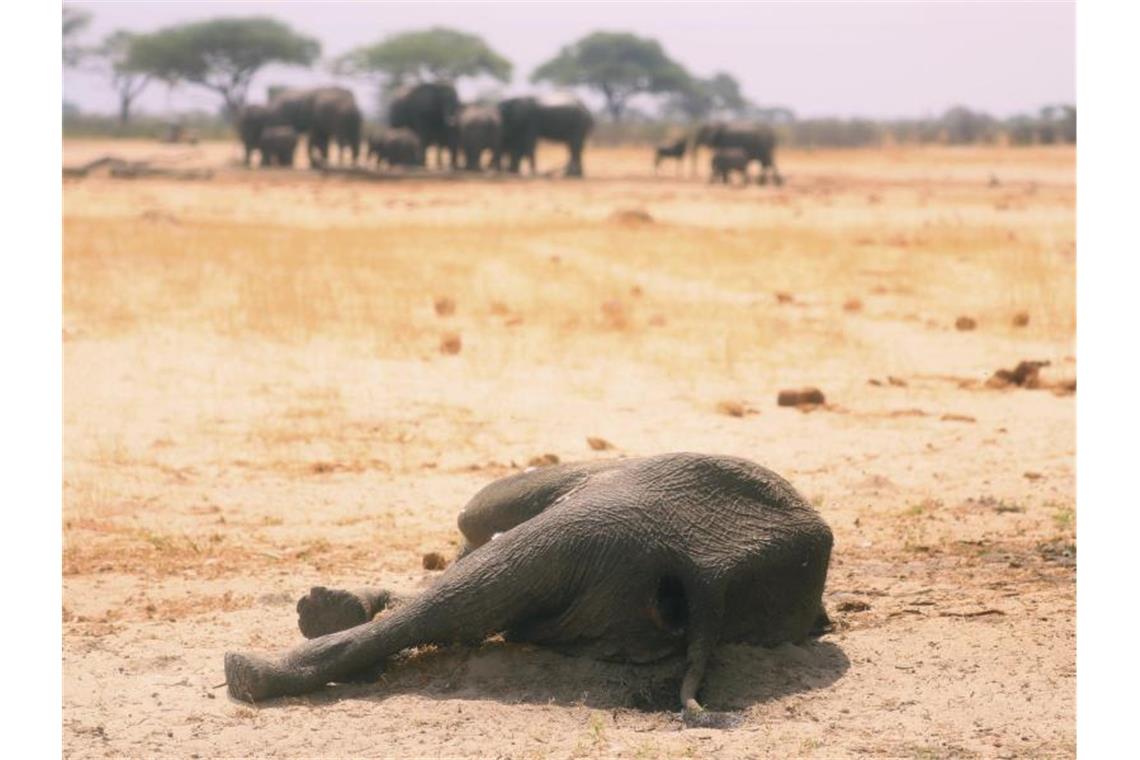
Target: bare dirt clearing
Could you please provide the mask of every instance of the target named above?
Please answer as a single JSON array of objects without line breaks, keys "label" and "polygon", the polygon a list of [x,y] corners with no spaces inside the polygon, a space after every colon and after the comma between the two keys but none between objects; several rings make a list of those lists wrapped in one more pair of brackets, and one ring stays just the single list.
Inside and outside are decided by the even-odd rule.
[{"label": "bare dirt clearing", "polygon": [[[1064,383],[1075,377],[1074,153],[1070,148],[782,152],[786,187],[727,188],[650,173],[651,149],[587,151],[585,181],[359,182],[304,173],[220,170],[211,181],[91,178],[65,180],[64,738],[68,756],[820,756],[1071,756],[1075,750],[1075,398]],[[781,472],[818,506],[837,536],[826,598],[838,631],[798,648],[722,647],[702,693],[707,707],[742,711],[741,729],[681,731],[673,702],[682,663],[620,667],[492,642],[479,649],[423,651],[390,666],[381,681],[252,708],[228,701],[220,684],[225,649],[281,650],[299,640],[293,604],[312,584],[420,589],[436,575],[421,566],[424,553],[457,549],[456,511],[481,486],[550,453],[565,461],[681,450],[741,455]],[[235,146],[68,142],[68,165],[106,154],[223,168]],[[1037,387],[987,387],[987,378],[1024,360],[1045,360]],[[780,390],[819,387],[825,404],[777,407]],[[562,159],[540,154],[540,169]]]}]

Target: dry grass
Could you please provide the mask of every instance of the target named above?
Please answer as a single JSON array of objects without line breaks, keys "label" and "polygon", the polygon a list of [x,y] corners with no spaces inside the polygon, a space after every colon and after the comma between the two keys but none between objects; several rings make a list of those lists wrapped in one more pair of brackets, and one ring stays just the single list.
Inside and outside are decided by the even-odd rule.
[{"label": "dry grass", "polygon": [[[828,593],[860,594],[870,611],[839,618],[837,641],[855,664],[835,687],[743,703],[769,744],[814,753],[822,730],[850,752],[920,755],[931,730],[943,746],[988,756],[1021,740],[1002,728],[975,730],[989,710],[1035,724],[1042,755],[1062,753],[1070,740],[1070,638],[1075,521],[1072,399],[1037,390],[985,388],[990,373],[1025,359],[1051,360],[1050,372],[1075,373],[1074,153],[1065,148],[783,152],[786,187],[726,188],[652,173],[647,149],[590,150],[585,181],[358,183],[300,173],[226,170],[233,145],[165,149],[153,144],[68,143],[67,164],[109,152],[134,157],[157,154],[221,167],[209,182],[68,180],[64,188],[64,474],[65,694],[69,746],[129,755],[185,752],[256,754],[271,740],[285,754],[366,754],[351,738],[375,734],[375,715],[410,710],[434,744],[385,722],[383,753],[481,755],[501,736],[445,747],[451,703],[433,697],[423,706],[409,688],[377,704],[291,705],[288,713],[234,711],[212,697],[163,689],[163,703],[211,724],[210,736],[148,736],[136,717],[152,709],[150,674],[173,665],[138,658],[175,647],[193,683],[217,683],[218,652],[243,643],[273,649],[295,636],[289,601],[308,586],[390,582],[407,591],[427,582],[423,555],[456,552],[455,512],[479,487],[530,463],[692,450],[748,456],[792,478],[832,523],[838,543]],[[629,752],[670,756],[712,748],[646,713],[598,724],[588,703],[517,705],[517,693],[502,685],[503,704],[469,693],[470,725],[513,725],[507,755]],[[577,683],[579,665],[531,663],[503,648],[536,684]],[[800,411],[776,406],[780,389],[819,386],[828,404]],[[908,737],[881,736],[882,706],[906,693]],[[559,740],[548,746],[525,739],[537,712]],[[751,752],[755,734],[724,734],[724,755]],[[113,705],[84,680],[93,674],[113,685]],[[917,663],[904,674],[881,654],[888,649]],[[421,677],[438,686],[453,679],[441,663]],[[993,637],[980,661],[973,646],[979,630]],[[798,706],[811,703],[812,722],[791,720]],[[121,674],[128,654],[140,663],[128,682]],[[947,716],[934,730],[915,710]],[[936,629],[946,659],[928,657]],[[954,330],[960,315],[978,321],[972,332]],[[248,743],[250,719],[269,737]],[[88,723],[109,728],[96,746]],[[458,352],[441,351],[449,336],[459,336]],[[1026,642],[1044,642],[1027,665]],[[546,151],[540,169],[561,160]]]}]

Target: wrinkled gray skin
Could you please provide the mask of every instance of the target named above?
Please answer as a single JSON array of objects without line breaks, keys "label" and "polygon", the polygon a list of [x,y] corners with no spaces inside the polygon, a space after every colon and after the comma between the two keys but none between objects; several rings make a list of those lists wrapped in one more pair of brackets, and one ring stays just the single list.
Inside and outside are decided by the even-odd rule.
[{"label": "wrinkled gray skin", "polygon": [[405,128],[387,128],[369,138],[367,159],[374,159],[379,167],[383,162],[392,167],[399,166],[424,166],[425,160],[424,152],[419,139],[415,133]]},{"label": "wrinkled gray skin", "polygon": [[267,124],[290,126],[300,134],[307,134],[307,151],[311,166],[323,166],[328,163],[330,142],[335,142],[338,147],[338,161],[343,163],[345,150],[349,151],[353,165],[358,161],[362,122],[362,116],[351,91],[341,87],[320,87],[307,89],[286,89],[275,95],[267,107],[268,115]]},{"label": "wrinkled gray skin", "polygon": [[449,151],[451,169],[458,168],[458,116],[460,108],[458,96],[454,86],[445,82],[431,82],[407,86],[398,90],[389,104],[388,117],[390,126],[408,128],[417,134],[425,151],[432,146],[438,146],[436,168],[441,167],[443,162],[442,154],[445,149]]},{"label": "wrinkled gray skin", "polygon": [[688,660],[679,695],[687,722],[701,724],[708,715],[696,700],[709,657],[718,642],[746,642],[768,646],[801,641],[828,624],[821,601],[832,543],[831,529],[787,481],[763,467],[739,458],[682,453],[643,458],[560,465],[521,473],[489,484],[472,498],[458,518],[466,543],[464,554],[428,590],[372,620],[393,598],[380,588],[349,592],[315,588],[299,601],[300,628],[312,640],[273,658],[230,652],[224,658],[229,695],[250,702],[305,693],[370,672],[403,649],[430,644],[475,643],[500,632],[510,641],[531,642],[612,661],[647,662],[684,652]]},{"label": "wrinkled gray skin", "polygon": [[271,126],[262,130],[258,147],[261,157],[260,166],[265,167],[275,165],[283,167],[293,167],[295,152],[299,137],[293,128],[286,126]]},{"label": "wrinkled gray skin", "polygon": [[677,159],[677,170],[680,171],[683,161],[683,157],[687,147],[688,138],[683,136],[673,141],[663,143],[655,146],[655,152],[654,169],[656,174],[662,161],[668,158]]},{"label": "wrinkled gray skin", "polygon": [[710,163],[710,183],[714,183],[718,180],[725,184],[730,184],[730,174],[738,171],[744,184],[748,184],[748,166],[751,160],[747,153],[741,148],[722,148],[715,152]]},{"label": "wrinkled gray skin", "polygon": [[491,152],[490,167],[498,171],[500,164],[502,137],[502,119],[497,106],[466,105],[462,109],[458,117],[459,142],[464,158],[464,168],[469,171],[478,171],[482,168],[481,163],[482,156],[487,150]]},{"label": "wrinkled gray skin", "polygon": [[779,185],[784,182],[775,165],[774,156],[776,137],[772,129],[767,125],[748,122],[710,122],[699,127],[693,135],[691,151],[691,172],[695,174],[699,147],[706,146],[716,149],[725,148],[741,148],[747,155],[750,161],[758,161],[762,167],[758,180],[760,184],[767,184],[771,172],[774,183]]},{"label": "wrinkled gray skin", "polygon": [[594,126],[593,117],[581,101],[571,95],[555,94],[540,98],[524,97],[507,99],[498,104],[503,121],[503,148],[509,158],[509,171],[517,173],[524,158],[529,162],[531,175],[535,173],[535,154],[538,140],[543,139],[566,144],[569,154],[569,161],[565,169],[566,176],[583,176],[582,153],[586,140]]}]

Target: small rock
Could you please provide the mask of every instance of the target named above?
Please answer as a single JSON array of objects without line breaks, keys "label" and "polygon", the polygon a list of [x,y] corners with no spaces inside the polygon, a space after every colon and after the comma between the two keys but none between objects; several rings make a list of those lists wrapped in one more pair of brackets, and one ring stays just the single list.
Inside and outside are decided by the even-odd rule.
[{"label": "small rock", "polygon": [[818,388],[812,387],[807,387],[799,389],[788,389],[782,390],[778,393],[777,404],[783,407],[787,407],[807,405],[821,405],[825,403],[825,398],[823,393]]},{"label": "small rock", "polygon": [[955,328],[960,331],[972,331],[977,327],[977,323],[974,318],[967,316],[959,316],[955,323]]},{"label": "small rock", "polygon": [[457,333],[446,333],[441,337],[440,348],[440,352],[447,355],[454,355],[459,353],[462,347],[461,336]]},{"label": "small rock", "polygon": [[600,437],[590,436],[586,438],[587,445],[593,450],[598,451],[613,449],[613,445],[605,439]]},{"label": "small rock", "polygon": [[871,609],[870,603],[863,599],[851,597],[853,598],[846,598],[836,604],[836,610],[840,612],[861,612]]},{"label": "small rock", "polygon": [[602,304],[601,309],[604,320],[609,327],[616,329],[623,329],[629,326],[629,315],[624,303],[618,300],[609,300]]},{"label": "small rock", "polygon": [[791,293],[780,291],[782,292],[776,292],[775,295],[777,302],[781,304],[788,304],[794,302],[794,297]]},{"label": "small rock", "polygon": [[900,387],[907,387],[907,382],[900,378],[893,376],[888,376],[887,379],[889,384],[893,386]]},{"label": "small rock", "polygon": [[1022,311],[1015,314],[1012,319],[1013,326],[1018,327],[1024,327],[1028,325],[1030,320],[1030,315],[1026,311]]},{"label": "small rock", "polygon": [[455,301],[449,297],[437,297],[434,302],[434,307],[435,311],[438,316],[450,316],[454,314],[456,307]]},{"label": "small rock", "polygon": [[445,569],[448,563],[445,557],[440,552],[430,552],[423,555],[422,560],[423,569],[436,571]]},{"label": "small rock", "polygon": [[630,290],[630,295],[634,297],[641,297],[643,294],[643,289],[637,285],[633,285]]},{"label": "small rock", "polygon": [[1044,476],[1041,473],[1033,471],[1027,471],[1023,473],[1023,477],[1031,481],[1035,481],[1040,479]]},{"label": "small rock", "polygon": [[550,453],[545,453],[531,458],[528,463],[528,467],[541,467],[555,465],[559,463],[560,459],[557,455]]},{"label": "small rock", "polygon": [[747,410],[744,404],[738,401],[732,400],[722,400],[717,403],[716,407],[716,411],[721,414],[734,417],[741,417],[745,416]]},{"label": "small rock", "polygon": [[647,210],[641,208],[618,209],[610,215],[610,221],[626,224],[636,225],[653,223],[654,219]]},{"label": "small rock", "polygon": [[857,298],[851,298],[843,303],[843,309],[848,312],[858,312],[862,310],[863,304],[861,300]]},{"label": "small rock", "polygon": [[1034,388],[1039,387],[1039,372],[1044,367],[1049,366],[1050,362],[1037,360],[1026,360],[1020,362],[1013,370],[1001,369],[997,370],[986,382],[987,387],[996,388],[1002,388],[1014,385],[1021,387]]},{"label": "small rock", "polygon": [[941,421],[952,421],[972,423],[976,422],[976,418],[964,414],[948,413],[941,416]]}]

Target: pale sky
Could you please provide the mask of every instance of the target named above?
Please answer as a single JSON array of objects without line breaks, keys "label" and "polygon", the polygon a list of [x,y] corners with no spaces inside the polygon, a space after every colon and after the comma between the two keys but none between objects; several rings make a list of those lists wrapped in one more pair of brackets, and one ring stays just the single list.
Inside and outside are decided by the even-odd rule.
[{"label": "pale sky", "polygon": [[[628,31],[657,39],[669,55],[700,77],[722,69],[737,77],[746,96],[758,104],[790,106],[800,117],[823,116],[914,117],[935,115],[958,103],[1003,117],[1060,102],[1075,102],[1075,4],[1071,2],[836,2],[673,3],[333,2],[77,2],[68,4],[91,11],[95,19],[80,39],[93,45],[112,30],[150,31],[174,23],[223,16],[270,15],[321,41],[323,61],[311,70],[271,66],[259,73],[250,92],[251,103],[261,101],[269,84],[323,83],[335,80],[323,63],[359,45],[373,43],[393,33],[442,25],[478,34],[516,66],[507,92],[534,91],[528,80],[531,71],[565,45],[595,30]],[[170,93],[162,84],[149,87],[135,109],[151,112],[217,107],[221,98],[197,87],[183,86]],[[108,82],[88,73],[64,72],[64,97],[86,110],[115,112],[116,100]],[[374,86],[348,80],[369,113],[376,103]],[[461,86],[461,94],[470,95],[491,83],[485,82]]]}]

